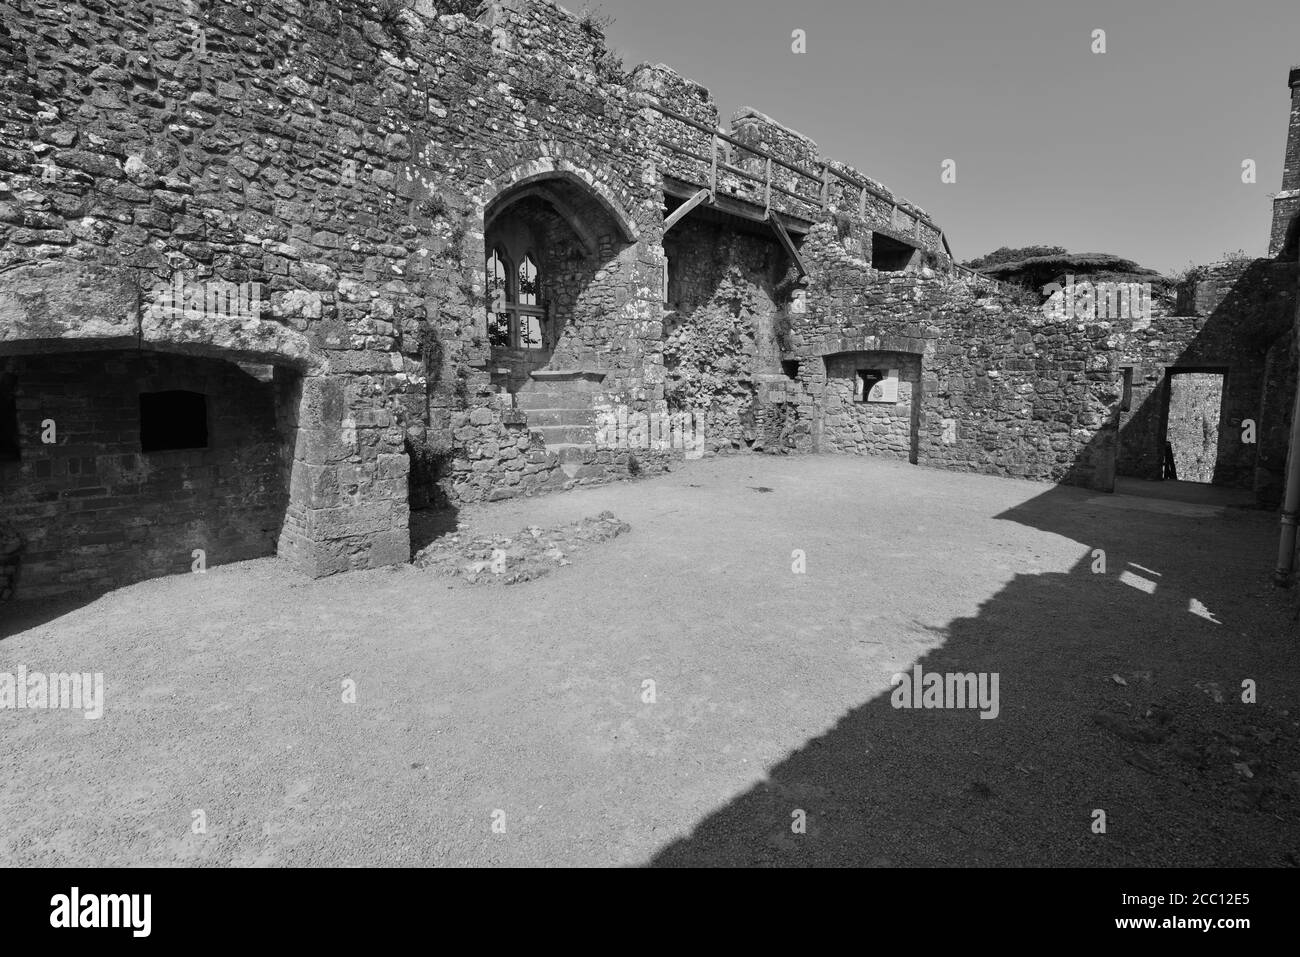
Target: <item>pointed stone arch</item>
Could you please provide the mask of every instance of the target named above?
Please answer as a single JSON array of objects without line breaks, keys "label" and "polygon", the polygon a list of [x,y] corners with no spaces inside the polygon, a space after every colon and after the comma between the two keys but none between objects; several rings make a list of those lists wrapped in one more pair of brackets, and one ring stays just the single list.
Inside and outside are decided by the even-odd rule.
[{"label": "pointed stone arch", "polygon": [[506,171],[488,181],[478,199],[479,211],[485,222],[490,222],[506,206],[527,195],[539,195],[546,199],[567,219],[586,244],[596,236],[589,223],[584,223],[573,196],[587,197],[604,213],[621,241],[629,243],[637,242],[641,237],[641,229],[632,213],[636,206],[634,198],[615,176],[575,146],[542,142],[506,158],[511,164]]}]

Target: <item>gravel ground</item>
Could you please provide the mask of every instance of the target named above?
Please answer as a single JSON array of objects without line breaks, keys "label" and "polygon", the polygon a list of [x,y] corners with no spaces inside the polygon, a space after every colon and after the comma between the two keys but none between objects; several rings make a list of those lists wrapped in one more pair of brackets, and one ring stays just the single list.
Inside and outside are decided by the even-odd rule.
[{"label": "gravel ground", "polygon": [[[477,585],[411,566],[310,582],[272,558],[141,583],[80,604],[7,606],[0,614],[0,670],[103,671],[107,701],[100,721],[69,711],[0,711],[0,865],[637,865],[644,864],[1015,865],[1300,864],[1300,662],[1293,608],[1268,585],[1278,526],[1272,515],[961,475],[859,457],[749,457],[702,460],[661,478],[467,510],[458,517],[474,535],[513,533],[525,525],[551,527],[611,511],[632,530],[593,547],[543,578],[509,586]],[[890,678],[919,662],[925,671],[998,673],[1000,713],[892,708]],[[1257,704],[1241,702],[1243,679],[1257,682]],[[792,550],[806,553],[806,573],[792,573]],[[1094,573],[1094,549],[1106,550],[1106,573]],[[193,834],[194,811],[203,811],[207,833]],[[347,680],[356,682],[356,703],[342,701]]]}]

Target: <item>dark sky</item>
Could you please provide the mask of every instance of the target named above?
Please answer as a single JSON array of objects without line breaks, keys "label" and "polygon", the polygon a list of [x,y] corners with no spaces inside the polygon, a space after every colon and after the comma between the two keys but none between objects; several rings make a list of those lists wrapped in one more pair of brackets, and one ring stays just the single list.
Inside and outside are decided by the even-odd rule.
[{"label": "dark sky", "polygon": [[[739,106],[751,106],[817,140],[823,153],[848,163],[930,212],[947,233],[957,259],[969,259],[1003,245],[1058,244],[1076,252],[1112,252],[1166,272],[1242,249],[1253,255],[1266,254],[1272,193],[1279,189],[1289,107],[1287,69],[1300,61],[1300,0],[1090,0],[1066,3],[1061,0],[897,0],[887,3],[820,0],[601,0],[594,9],[616,18],[606,33],[629,67],[645,61],[666,63],[712,90],[725,122]],[[941,163],[948,157],[956,161],[956,183],[940,183]],[[807,53],[791,53],[791,32],[806,30]],[[1107,53],[1091,53],[1093,29],[1105,29]],[[1241,183],[1244,159],[1256,160],[1257,183]]]}]

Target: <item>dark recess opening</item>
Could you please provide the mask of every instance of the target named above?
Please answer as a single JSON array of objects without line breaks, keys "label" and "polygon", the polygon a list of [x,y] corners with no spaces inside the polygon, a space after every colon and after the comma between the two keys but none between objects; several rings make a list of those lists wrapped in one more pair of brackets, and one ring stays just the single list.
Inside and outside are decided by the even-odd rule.
[{"label": "dark recess opening", "polygon": [[0,461],[15,461],[19,460],[18,426],[15,395],[12,389],[0,384]]},{"label": "dark recess opening", "polygon": [[883,271],[901,271],[907,268],[915,251],[913,247],[880,233],[872,233],[872,268]]},{"label": "dark recess opening", "polygon": [[166,391],[140,394],[140,430],[141,448],[143,452],[183,449],[207,448],[208,442],[206,395],[182,390]]},{"label": "dark recess opening", "polygon": [[800,367],[800,360],[781,360],[781,365],[783,373],[790,379],[797,379]]}]

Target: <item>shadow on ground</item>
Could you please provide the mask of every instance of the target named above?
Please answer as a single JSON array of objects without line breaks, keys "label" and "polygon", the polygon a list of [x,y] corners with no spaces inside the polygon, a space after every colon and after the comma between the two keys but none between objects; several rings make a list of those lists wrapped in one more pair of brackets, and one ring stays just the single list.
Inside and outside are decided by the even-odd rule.
[{"label": "shadow on ground", "polygon": [[410,513],[410,544],[412,558],[424,548],[446,535],[456,531],[459,520],[459,510],[453,507],[413,509]]},{"label": "shadow on ground", "polygon": [[74,594],[51,599],[27,600],[0,603],[0,641],[28,630],[56,620],[80,608],[91,604],[112,589],[105,589],[99,591]]},{"label": "shadow on ground", "polygon": [[[1163,513],[1141,499],[1059,486],[997,517],[1070,538],[1089,549],[1069,573],[1018,574],[973,617],[957,618],[943,630],[943,645],[918,660],[924,672],[998,673],[1000,714],[983,720],[977,710],[910,710],[893,708],[888,691],[867,701],[771,768],[765,780],[706,817],[685,837],[660,849],[651,866],[750,865],[873,866],[982,865],[1300,865],[1300,751],[1295,709],[1297,629],[1288,604],[1267,585],[1276,525],[1256,512],[1232,509]],[[1258,682],[1258,704],[1242,703],[1242,680]],[[1098,809],[1105,812],[1106,832],[1094,833]],[[806,833],[796,833],[799,811],[806,816]],[[1094,539],[1100,526],[1112,529],[1106,541]],[[1094,550],[1104,549],[1106,569],[1101,571]],[[1123,522],[1114,522],[1115,508],[1128,509]]]}]

